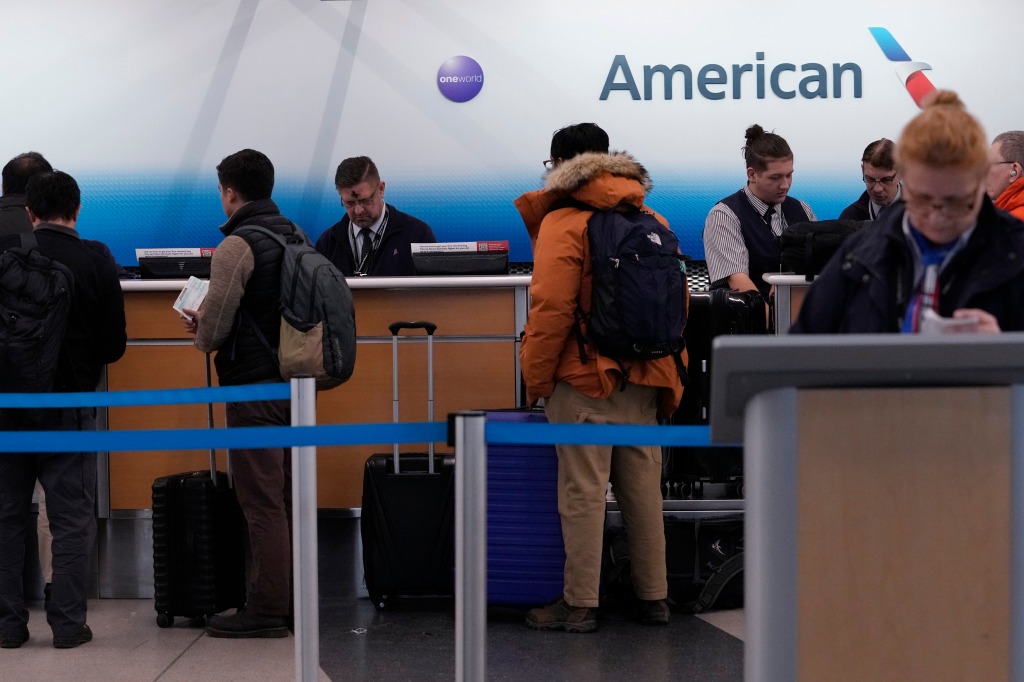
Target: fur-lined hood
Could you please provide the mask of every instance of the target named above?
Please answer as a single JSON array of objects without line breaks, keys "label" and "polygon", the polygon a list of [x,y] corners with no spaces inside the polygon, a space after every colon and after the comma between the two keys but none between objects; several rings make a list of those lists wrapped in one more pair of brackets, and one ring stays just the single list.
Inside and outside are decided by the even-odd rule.
[{"label": "fur-lined hood", "polygon": [[573,193],[603,173],[634,180],[640,183],[645,194],[651,192],[652,184],[646,169],[630,154],[620,151],[615,151],[608,154],[594,153],[584,153],[566,161],[548,173],[545,180],[545,189],[556,192]]}]

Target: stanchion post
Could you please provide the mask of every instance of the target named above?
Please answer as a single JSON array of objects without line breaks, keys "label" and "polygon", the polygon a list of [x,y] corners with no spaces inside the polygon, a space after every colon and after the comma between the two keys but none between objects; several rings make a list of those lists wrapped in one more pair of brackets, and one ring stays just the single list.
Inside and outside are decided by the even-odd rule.
[{"label": "stanchion post", "polygon": [[485,416],[484,412],[464,412],[455,416],[455,485],[456,495],[455,518],[456,548],[456,682],[476,682],[486,679],[486,617],[487,483]]},{"label": "stanchion post", "polygon": [[[317,531],[316,446],[311,446],[292,447],[293,567],[295,658],[295,680],[303,682],[312,682],[319,678],[318,548]],[[315,404],[316,390],[315,380],[310,377],[291,378],[291,421],[293,426],[313,426],[316,422]]]}]

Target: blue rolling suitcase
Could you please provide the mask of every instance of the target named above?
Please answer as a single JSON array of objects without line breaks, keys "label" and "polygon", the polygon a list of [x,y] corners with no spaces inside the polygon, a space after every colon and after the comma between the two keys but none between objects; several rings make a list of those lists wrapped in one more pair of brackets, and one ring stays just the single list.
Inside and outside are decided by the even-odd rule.
[{"label": "blue rolling suitcase", "polygon": [[[501,444],[488,447],[487,478],[487,512],[488,516],[487,581],[488,603],[492,605],[513,606],[534,606],[552,602],[562,595],[565,556],[557,498],[557,455],[553,445],[527,445]],[[488,422],[523,423],[547,423],[542,410],[487,411]]]}]

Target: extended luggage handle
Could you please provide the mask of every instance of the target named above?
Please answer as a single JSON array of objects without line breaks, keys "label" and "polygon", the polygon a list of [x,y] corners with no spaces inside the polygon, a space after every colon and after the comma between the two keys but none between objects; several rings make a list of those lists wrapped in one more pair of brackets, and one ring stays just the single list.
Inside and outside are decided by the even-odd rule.
[{"label": "extended luggage handle", "polygon": [[[433,336],[437,327],[434,323],[427,321],[397,321],[388,326],[392,336],[393,376],[393,423],[399,423],[398,357],[398,345],[399,331],[406,329],[424,329],[427,335],[428,377],[427,389],[428,421],[434,421],[433,378]],[[434,459],[434,442],[427,442],[427,451],[428,474],[435,474]],[[396,441],[393,445],[393,465],[395,474],[400,474],[399,451],[399,445]]]},{"label": "extended luggage handle", "polygon": [[[209,451],[210,470],[211,478],[216,486],[217,480],[216,457],[216,449],[212,447]],[[212,387],[211,353],[205,353],[206,371],[206,379],[207,387]],[[208,428],[212,430],[215,426],[214,417],[214,410],[212,401],[207,403]],[[231,465],[230,450],[227,453],[227,465],[228,487],[233,489],[233,473]]]},{"label": "extended luggage handle", "polygon": [[397,336],[399,331],[405,329],[423,329],[427,331],[428,336],[432,336],[436,331],[437,325],[431,322],[425,321],[408,322],[404,321],[397,321],[388,326],[392,336]]}]

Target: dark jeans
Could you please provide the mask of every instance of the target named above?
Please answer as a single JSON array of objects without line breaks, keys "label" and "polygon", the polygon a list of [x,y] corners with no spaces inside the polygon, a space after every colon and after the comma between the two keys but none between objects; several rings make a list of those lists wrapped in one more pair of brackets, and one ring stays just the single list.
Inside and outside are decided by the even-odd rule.
[{"label": "dark jeans", "polygon": [[[23,591],[26,532],[36,532],[30,528],[32,494],[37,478],[44,490],[52,535],[52,595],[46,619],[55,636],[73,636],[86,621],[89,562],[96,535],[95,497],[97,473],[95,452],[83,453],[0,453],[0,632],[9,633],[27,625],[28,617]],[[61,411],[61,430],[95,430],[95,414],[91,408],[69,408]]]},{"label": "dark jeans", "polygon": [[[254,612],[275,616],[288,616],[291,610],[291,448],[272,448],[268,449],[231,449],[231,459],[237,496],[248,526],[249,552],[246,608]],[[290,403],[286,400],[236,403],[226,403],[227,426],[232,427],[255,426],[280,426],[290,424]]]}]

